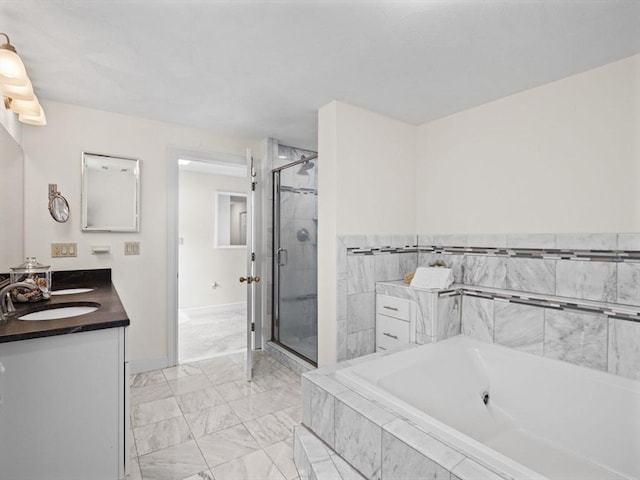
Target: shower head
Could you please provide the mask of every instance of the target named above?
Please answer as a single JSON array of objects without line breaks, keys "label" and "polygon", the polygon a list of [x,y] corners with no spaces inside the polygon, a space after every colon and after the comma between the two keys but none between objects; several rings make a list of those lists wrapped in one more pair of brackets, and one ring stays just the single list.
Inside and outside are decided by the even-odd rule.
[{"label": "shower head", "polygon": [[303,163],[302,164],[297,174],[300,175],[307,176],[309,175],[308,170],[312,169],[315,165],[312,161],[307,161]]}]

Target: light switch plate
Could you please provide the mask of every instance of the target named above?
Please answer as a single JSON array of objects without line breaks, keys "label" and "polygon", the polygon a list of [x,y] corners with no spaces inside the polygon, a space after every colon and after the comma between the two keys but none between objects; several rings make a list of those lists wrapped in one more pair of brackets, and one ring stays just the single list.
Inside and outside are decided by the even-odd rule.
[{"label": "light switch plate", "polygon": [[125,242],[124,249],[124,254],[127,255],[140,255],[140,242]]},{"label": "light switch plate", "polygon": [[77,257],[77,243],[51,243],[51,257],[54,258]]}]

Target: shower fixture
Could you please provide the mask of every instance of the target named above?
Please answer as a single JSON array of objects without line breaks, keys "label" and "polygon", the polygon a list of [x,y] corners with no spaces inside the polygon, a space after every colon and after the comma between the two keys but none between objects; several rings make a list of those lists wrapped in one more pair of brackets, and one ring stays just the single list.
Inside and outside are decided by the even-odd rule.
[{"label": "shower fixture", "polygon": [[299,175],[307,176],[309,175],[308,170],[312,169],[315,165],[311,160],[310,160],[303,163],[297,173]]}]

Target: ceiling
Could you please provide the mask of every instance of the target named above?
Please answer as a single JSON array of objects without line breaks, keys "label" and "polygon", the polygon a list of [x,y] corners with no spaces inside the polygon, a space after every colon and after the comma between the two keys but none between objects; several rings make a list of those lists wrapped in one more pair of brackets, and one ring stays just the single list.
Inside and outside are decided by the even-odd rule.
[{"label": "ceiling", "polygon": [[152,0],[0,0],[0,31],[7,32],[26,65],[39,98],[47,99],[157,120],[212,129],[227,134],[260,138],[270,136],[292,146],[314,149],[317,143],[317,109],[336,99],[417,125],[640,52],[640,0],[527,0],[331,1],[287,0],[274,1]]}]

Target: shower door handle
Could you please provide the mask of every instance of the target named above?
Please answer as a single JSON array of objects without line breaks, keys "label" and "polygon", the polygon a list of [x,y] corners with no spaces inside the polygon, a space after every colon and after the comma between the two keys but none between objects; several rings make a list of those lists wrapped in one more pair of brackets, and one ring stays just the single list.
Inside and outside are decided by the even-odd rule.
[{"label": "shower door handle", "polygon": [[277,252],[277,262],[278,266],[286,266],[288,262],[288,252],[286,249],[282,248],[278,248]]}]

